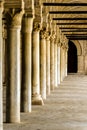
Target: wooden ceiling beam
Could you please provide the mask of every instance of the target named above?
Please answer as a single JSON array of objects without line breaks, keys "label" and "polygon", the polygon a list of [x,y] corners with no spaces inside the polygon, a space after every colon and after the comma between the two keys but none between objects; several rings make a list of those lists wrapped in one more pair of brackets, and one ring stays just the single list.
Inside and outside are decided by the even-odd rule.
[{"label": "wooden ceiling beam", "polygon": [[86,30],[81,29],[75,30],[70,29],[72,30],[60,30],[63,32],[87,32],[87,28]]},{"label": "wooden ceiling beam", "polygon": [[84,37],[67,37],[67,39],[72,40],[87,40],[87,37],[82,38]]},{"label": "wooden ceiling beam", "polygon": [[77,39],[82,38],[86,38],[87,40],[87,36],[65,36],[68,38],[79,38]]},{"label": "wooden ceiling beam", "polygon": [[77,27],[61,27],[59,28],[64,30],[68,29],[66,30],[71,29],[72,30],[73,29],[74,30],[79,29],[77,30],[82,29],[87,30],[87,28]]},{"label": "wooden ceiling beam", "polygon": [[70,36],[75,37],[81,36],[84,37],[86,36],[87,38],[87,34],[64,34],[64,35],[72,37]]},{"label": "wooden ceiling beam", "polygon": [[78,17],[80,18],[77,17],[75,18],[53,18],[53,20],[59,20],[57,21],[62,20],[87,20],[87,18],[83,17],[85,18]]},{"label": "wooden ceiling beam", "polygon": [[84,23],[75,23],[77,22],[73,23],[68,23],[64,22],[66,23],[62,22],[64,23],[55,23],[58,25],[87,25],[87,21],[86,23],[82,22]]},{"label": "wooden ceiling beam", "polygon": [[49,14],[87,14],[87,11],[49,11]]},{"label": "wooden ceiling beam", "polygon": [[50,2],[48,3],[43,3],[44,6],[87,6],[87,3],[58,3],[52,2],[54,3]]}]

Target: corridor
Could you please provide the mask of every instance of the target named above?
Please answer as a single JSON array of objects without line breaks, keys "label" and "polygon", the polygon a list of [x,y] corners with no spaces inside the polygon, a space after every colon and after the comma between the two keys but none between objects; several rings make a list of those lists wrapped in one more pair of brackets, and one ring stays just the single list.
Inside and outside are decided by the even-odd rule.
[{"label": "corridor", "polygon": [[87,75],[71,74],[64,79],[64,81],[57,87],[59,88],[55,88],[51,95],[46,98],[48,99],[44,101],[45,105],[43,106],[32,106],[32,112],[30,113],[21,113],[21,123],[11,124],[4,123],[4,130],[87,130]]}]

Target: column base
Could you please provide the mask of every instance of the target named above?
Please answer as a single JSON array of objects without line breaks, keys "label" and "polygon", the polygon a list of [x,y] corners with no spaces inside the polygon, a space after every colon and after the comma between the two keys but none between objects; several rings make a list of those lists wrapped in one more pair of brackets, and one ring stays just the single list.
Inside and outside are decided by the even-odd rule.
[{"label": "column base", "polygon": [[37,95],[33,95],[32,98],[32,105],[44,105],[43,99],[42,99],[41,95],[35,94]]}]

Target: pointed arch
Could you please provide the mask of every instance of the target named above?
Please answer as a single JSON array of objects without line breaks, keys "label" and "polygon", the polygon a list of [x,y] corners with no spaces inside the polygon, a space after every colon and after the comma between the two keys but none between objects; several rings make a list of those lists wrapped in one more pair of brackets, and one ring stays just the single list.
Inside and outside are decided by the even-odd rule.
[{"label": "pointed arch", "polygon": [[75,45],[77,49],[77,54],[78,56],[82,55],[82,49],[79,41],[77,40],[72,40],[72,41]]}]

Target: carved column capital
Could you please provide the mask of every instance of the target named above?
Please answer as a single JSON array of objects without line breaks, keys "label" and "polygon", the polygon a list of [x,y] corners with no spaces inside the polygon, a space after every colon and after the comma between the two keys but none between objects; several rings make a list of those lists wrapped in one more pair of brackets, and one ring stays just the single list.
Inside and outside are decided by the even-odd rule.
[{"label": "carved column capital", "polygon": [[46,39],[49,40],[50,40],[51,36],[51,31],[47,31],[47,33],[46,37],[47,35]]},{"label": "carved column capital", "polygon": [[55,38],[56,34],[53,30],[50,38],[51,41],[55,40],[56,36]]},{"label": "carved column capital", "polygon": [[61,43],[60,40],[57,44],[58,47],[61,47]]},{"label": "carved column capital", "polygon": [[41,39],[45,39],[46,37],[46,32],[42,30],[41,29],[40,34]]},{"label": "carved column capital", "polygon": [[12,18],[11,26],[13,27],[17,26],[21,26],[22,17],[24,13],[24,10],[20,11],[20,12],[15,14]]},{"label": "carved column capital", "polygon": [[65,41],[64,44],[63,42],[61,46],[64,50],[68,51],[68,45]]},{"label": "carved column capital", "polygon": [[41,29],[41,23],[37,22],[34,22],[33,25],[33,31],[40,31]]},{"label": "carved column capital", "polygon": [[34,0],[34,17],[33,30],[36,31],[40,31],[42,26],[42,9],[41,0]]},{"label": "carved column capital", "polygon": [[41,31],[40,32],[41,39],[46,39],[48,35],[47,28],[46,27],[42,27]]},{"label": "carved column capital", "polygon": [[63,43],[62,48],[65,49],[67,52],[68,50],[68,40],[65,36],[63,39],[63,41],[62,45]]}]

